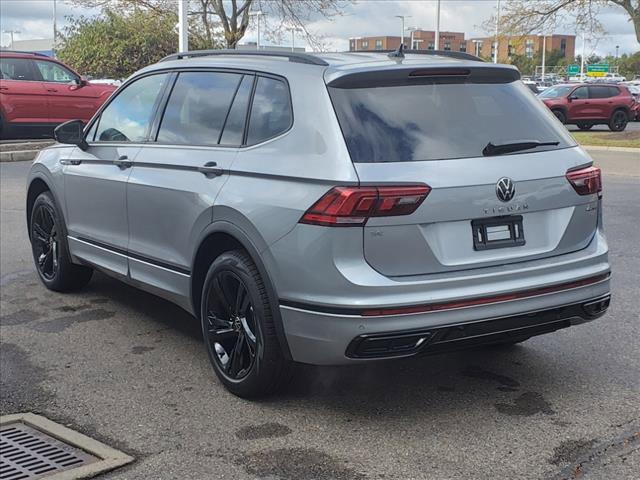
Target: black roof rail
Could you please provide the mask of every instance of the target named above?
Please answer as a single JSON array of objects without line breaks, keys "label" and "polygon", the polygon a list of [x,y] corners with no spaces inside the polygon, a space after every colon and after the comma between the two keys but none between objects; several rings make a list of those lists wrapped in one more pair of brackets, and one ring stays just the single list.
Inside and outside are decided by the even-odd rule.
[{"label": "black roof rail", "polygon": [[160,62],[188,58],[211,56],[233,55],[240,56],[253,56],[276,57],[288,58],[290,62],[324,66],[330,65],[320,58],[310,54],[295,52],[290,52],[263,50],[258,51],[246,50],[224,49],[216,50],[201,50],[181,52],[164,57]]},{"label": "black roof rail", "polygon": [[38,52],[26,51],[12,50],[8,49],[0,48],[0,53],[13,53],[24,54],[28,54],[50,58],[52,58],[43,53]]},{"label": "black roof rail", "polygon": [[[476,56],[465,52],[461,52],[440,50],[416,50],[402,49],[401,53],[405,55],[408,54],[429,55],[436,56],[443,56],[457,59],[484,62],[484,60]],[[344,53],[383,53],[387,54],[394,53],[398,53],[398,49],[394,50],[369,50],[349,51]]]}]

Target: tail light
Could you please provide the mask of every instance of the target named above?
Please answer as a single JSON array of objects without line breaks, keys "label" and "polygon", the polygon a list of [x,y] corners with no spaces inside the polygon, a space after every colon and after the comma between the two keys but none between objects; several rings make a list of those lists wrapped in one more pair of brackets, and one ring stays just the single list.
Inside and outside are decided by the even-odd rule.
[{"label": "tail light", "polygon": [[363,226],[370,217],[408,215],[414,212],[429,194],[431,188],[426,185],[415,185],[413,186],[400,186],[334,187],[317,201],[301,218],[300,223],[327,226]]},{"label": "tail light", "polygon": [[601,169],[592,165],[591,167],[570,171],[566,175],[567,180],[571,183],[576,192],[580,195],[587,195],[599,193],[602,191]]}]

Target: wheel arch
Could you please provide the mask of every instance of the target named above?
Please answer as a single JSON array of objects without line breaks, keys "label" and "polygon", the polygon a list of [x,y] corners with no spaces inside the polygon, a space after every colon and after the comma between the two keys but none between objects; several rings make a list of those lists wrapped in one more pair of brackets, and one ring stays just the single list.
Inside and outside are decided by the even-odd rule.
[{"label": "wheel arch", "polygon": [[239,249],[244,250],[254,262],[261,276],[271,303],[275,306],[273,316],[278,340],[284,357],[288,360],[292,359],[286,338],[279,308],[279,298],[273,282],[260,252],[264,250],[259,248],[245,231],[233,223],[225,220],[219,220],[209,225],[202,233],[193,257],[191,269],[191,275],[190,298],[194,314],[199,318],[202,289],[205,277],[211,262],[221,254],[227,251]]},{"label": "wheel arch", "polygon": [[612,118],[615,113],[619,111],[623,111],[627,114],[627,119],[630,120],[632,116],[630,108],[624,105],[619,105],[621,106],[614,107],[610,118]]},{"label": "wheel arch", "polygon": [[42,193],[46,191],[52,192],[52,190],[47,182],[40,176],[36,176],[30,181],[27,193],[26,205],[27,232],[30,239],[30,233],[31,217],[33,206],[37,197]]}]

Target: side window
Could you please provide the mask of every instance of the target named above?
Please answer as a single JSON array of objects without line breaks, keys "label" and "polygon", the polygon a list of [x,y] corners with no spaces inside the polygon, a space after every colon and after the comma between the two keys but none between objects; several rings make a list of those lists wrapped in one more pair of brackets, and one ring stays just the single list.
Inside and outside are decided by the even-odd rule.
[{"label": "side window", "polygon": [[180,73],[172,91],[164,113],[158,134],[157,141],[166,143],[179,144],[214,145],[218,143],[226,117],[241,79],[241,75],[233,73],[209,72],[186,72]]},{"label": "side window", "polygon": [[587,87],[580,87],[576,89],[571,93],[571,97],[575,97],[579,99],[589,99]]},{"label": "side window", "polygon": [[47,82],[66,83],[70,83],[78,80],[78,77],[71,71],[56,63],[42,60],[36,60],[34,61],[42,77],[43,81]]},{"label": "side window", "polygon": [[267,140],[280,134],[289,129],[292,123],[292,112],[288,87],[284,81],[266,77],[259,77],[256,84],[255,92],[250,115],[247,144],[252,145]]},{"label": "side window", "polygon": [[589,86],[589,98],[595,99],[608,98],[612,95],[611,88],[607,86]]},{"label": "side window", "polygon": [[2,78],[8,80],[36,81],[40,79],[35,78],[32,68],[31,60],[23,58],[6,58],[0,58],[0,70],[2,74]]},{"label": "side window", "polygon": [[245,75],[237,91],[230,111],[226,121],[220,143],[222,145],[238,146],[242,144],[245,125],[247,117],[248,106],[254,79],[254,75]]},{"label": "side window", "polygon": [[85,137],[85,140],[89,142],[94,141],[97,129],[99,122],[97,119],[93,124],[91,128],[88,132]]},{"label": "side window", "polygon": [[112,100],[102,113],[99,120],[95,140],[100,141],[133,142],[145,141],[157,99],[167,79],[167,74],[158,74],[144,77],[131,83]]},{"label": "side window", "polygon": [[620,90],[616,87],[607,87],[609,90],[609,97],[613,97],[618,95],[620,94]]}]

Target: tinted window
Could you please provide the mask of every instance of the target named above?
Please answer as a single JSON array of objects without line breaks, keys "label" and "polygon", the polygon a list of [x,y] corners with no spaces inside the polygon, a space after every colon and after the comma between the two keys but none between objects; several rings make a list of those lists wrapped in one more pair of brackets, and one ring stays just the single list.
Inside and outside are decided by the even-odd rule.
[{"label": "tinted window", "polygon": [[542,142],[559,142],[558,146],[538,148],[535,152],[560,148],[575,144],[567,132],[550,118],[551,113],[519,80],[511,83],[490,84],[468,83],[427,83],[420,85],[387,86],[375,88],[329,89],[333,104],[353,162],[395,162],[479,157],[488,143],[499,144],[535,140]]},{"label": "tinted window", "polygon": [[73,82],[79,78],[69,70],[54,62],[39,60],[34,61],[42,77],[43,81],[47,82],[68,83]]},{"label": "tinted window", "polygon": [[571,93],[571,96],[580,99],[587,99],[589,98],[588,91],[587,87],[580,87],[576,89]]},{"label": "tinted window", "polygon": [[101,114],[97,130],[96,140],[101,141],[134,142],[145,141],[147,132],[153,114],[157,98],[167,78],[167,74],[160,74],[144,77],[135,81],[124,88],[109,104]]},{"label": "tinted window", "polygon": [[589,98],[608,98],[614,96],[618,94],[618,89],[614,87],[604,86],[589,86]]},{"label": "tinted window", "polygon": [[292,115],[289,92],[285,82],[271,78],[263,77],[259,77],[257,81],[250,117],[247,144],[251,145],[261,142],[278,135],[288,130],[292,122]]},{"label": "tinted window", "polygon": [[158,142],[180,144],[211,145],[217,144],[228,112],[240,79],[241,75],[230,73],[208,72],[187,72],[180,73],[174,86],[164,114],[158,136]]},{"label": "tinted window", "polygon": [[31,68],[31,61],[27,59],[13,58],[0,58],[0,69],[3,79],[12,80],[16,80],[37,81]]},{"label": "tinted window", "polygon": [[248,106],[254,79],[253,76],[245,75],[236,93],[233,104],[226,121],[221,139],[220,144],[238,146],[242,144],[244,131],[247,115]]}]

